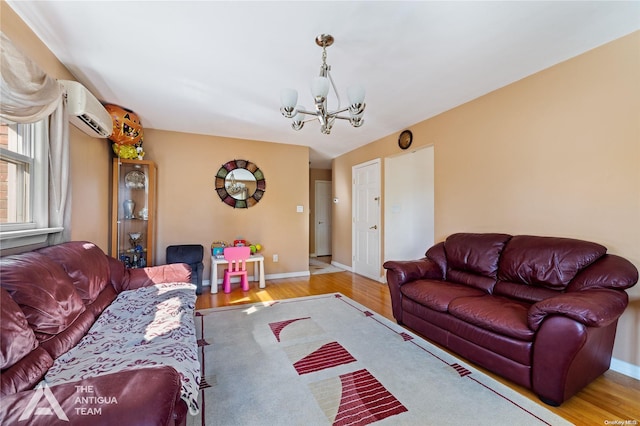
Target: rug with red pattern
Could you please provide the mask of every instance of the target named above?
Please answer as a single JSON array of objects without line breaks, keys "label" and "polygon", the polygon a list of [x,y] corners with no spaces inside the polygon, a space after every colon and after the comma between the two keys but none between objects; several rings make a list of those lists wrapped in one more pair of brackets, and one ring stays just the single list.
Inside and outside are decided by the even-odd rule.
[{"label": "rug with red pattern", "polygon": [[188,417],[187,425],[369,425],[421,425],[472,424],[563,425],[568,423],[541,405],[522,396],[412,333],[341,294],[324,295],[197,311],[195,319],[203,374],[200,385],[200,415]]}]

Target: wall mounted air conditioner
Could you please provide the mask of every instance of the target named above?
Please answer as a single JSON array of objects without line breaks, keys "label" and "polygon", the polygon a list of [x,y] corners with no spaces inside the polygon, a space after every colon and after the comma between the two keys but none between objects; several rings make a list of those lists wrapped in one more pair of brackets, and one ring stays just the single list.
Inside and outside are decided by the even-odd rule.
[{"label": "wall mounted air conditioner", "polygon": [[90,136],[98,138],[107,138],[112,134],[113,128],[112,118],[105,108],[91,92],[79,82],[67,80],[59,80],[63,85],[67,92],[67,105],[69,121],[79,129]]}]

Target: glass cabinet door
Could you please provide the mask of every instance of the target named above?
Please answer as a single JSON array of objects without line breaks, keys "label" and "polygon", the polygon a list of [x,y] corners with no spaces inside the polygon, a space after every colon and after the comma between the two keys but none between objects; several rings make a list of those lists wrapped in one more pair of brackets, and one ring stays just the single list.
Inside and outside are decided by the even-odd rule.
[{"label": "glass cabinet door", "polygon": [[140,160],[128,160],[116,158],[113,162],[112,230],[111,255],[120,260],[129,268],[139,268],[153,265],[153,252],[155,232],[155,199],[156,167],[153,162]]}]

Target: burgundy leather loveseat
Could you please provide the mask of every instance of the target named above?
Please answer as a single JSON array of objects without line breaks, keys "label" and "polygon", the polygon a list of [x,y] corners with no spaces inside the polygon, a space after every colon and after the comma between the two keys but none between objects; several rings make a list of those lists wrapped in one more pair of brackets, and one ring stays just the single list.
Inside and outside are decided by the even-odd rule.
[{"label": "burgundy leather loveseat", "polygon": [[[174,325],[164,330],[162,323],[172,323],[171,315],[192,316],[195,305],[195,287],[190,282],[190,268],[184,264],[174,264],[138,269],[125,269],[122,263],[104,254],[101,249],[89,242],[69,242],[31,252],[0,258],[1,341],[0,346],[0,424],[145,425],[164,425],[185,424],[190,399],[185,397],[185,381],[191,380],[172,366],[156,361],[162,357],[175,358],[184,353],[197,353],[197,343],[188,323],[179,329]],[[119,320],[114,309],[120,302],[121,309],[130,310],[129,321]],[[169,350],[153,350],[155,344],[170,335]],[[150,324],[142,336],[137,336],[132,330],[146,321]],[[63,378],[71,374],[73,365],[78,369],[81,379],[67,381]],[[130,357],[136,355],[129,365],[113,356]],[[58,379],[48,376],[58,369]],[[88,367],[82,367],[83,360],[89,362]],[[102,322],[102,331],[94,332]],[[166,317],[158,318],[163,312],[169,313]],[[80,355],[69,355],[81,349]]]},{"label": "burgundy leather loveseat", "polygon": [[452,236],[430,248],[423,259],[412,261],[388,261],[384,263],[392,302],[393,315],[398,322],[479,365],[533,391],[547,404],[559,405],[607,370],[610,364],[618,319],[628,304],[628,296],[624,290],[633,286],[638,280],[638,271],[630,262],[616,255],[606,254],[606,248],[596,243],[564,238],[461,233]]}]

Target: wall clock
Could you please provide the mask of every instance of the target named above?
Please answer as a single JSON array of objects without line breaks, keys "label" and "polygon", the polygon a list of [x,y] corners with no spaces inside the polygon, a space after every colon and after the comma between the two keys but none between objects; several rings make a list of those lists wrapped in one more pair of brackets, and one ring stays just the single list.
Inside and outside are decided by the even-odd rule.
[{"label": "wall clock", "polygon": [[398,144],[400,148],[404,150],[409,148],[411,146],[413,137],[412,132],[409,130],[405,130],[403,131],[402,131],[398,139]]}]

